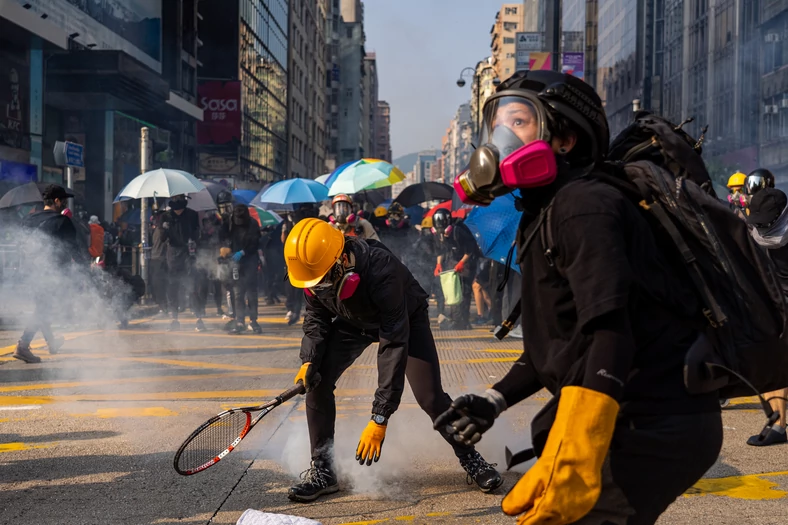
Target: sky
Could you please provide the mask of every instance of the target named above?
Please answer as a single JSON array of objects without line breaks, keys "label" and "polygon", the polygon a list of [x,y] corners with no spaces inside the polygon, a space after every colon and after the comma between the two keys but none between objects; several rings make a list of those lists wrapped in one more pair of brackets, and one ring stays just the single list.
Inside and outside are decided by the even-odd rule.
[{"label": "sky", "polygon": [[456,82],[463,68],[473,66],[490,55],[490,30],[503,0],[365,0],[364,5],[366,52],[376,52],[379,82],[379,99],[387,101],[391,106],[391,137],[393,158],[426,149],[441,147],[441,140],[459,105],[470,101],[472,78],[467,72],[465,88],[457,87]]}]

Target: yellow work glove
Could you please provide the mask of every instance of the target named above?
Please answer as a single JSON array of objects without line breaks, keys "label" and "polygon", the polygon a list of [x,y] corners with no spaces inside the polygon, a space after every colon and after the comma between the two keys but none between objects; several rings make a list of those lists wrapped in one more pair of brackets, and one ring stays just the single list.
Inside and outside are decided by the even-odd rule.
[{"label": "yellow work glove", "polygon": [[230,256],[231,254],[231,249],[228,247],[221,247],[220,250],[220,257],[222,258],[226,258]]},{"label": "yellow work glove", "polygon": [[561,389],[556,418],[549,433],[543,453],[532,468],[519,480],[502,501],[502,512],[512,516],[524,513],[518,520],[518,525],[562,525],[576,522],[590,512],[598,500],[602,487],[601,470],[611,442],[619,409],[618,403],[609,396],[593,390],[575,386],[568,386]]},{"label": "yellow work glove", "polygon": [[311,362],[305,362],[300,368],[294,380],[294,384],[302,382],[307,393],[317,387],[321,379],[321,377]]},{"label": "yellow work glove", "polygon": [[360,465],[365,465],[370,466],[374,460],[375,463],[380,459],[383,442],[385,438],[386,430],[387,426],[378,424],[374,421],[370,421],[362,433],[359,443],[357,447],[356,458]]}]

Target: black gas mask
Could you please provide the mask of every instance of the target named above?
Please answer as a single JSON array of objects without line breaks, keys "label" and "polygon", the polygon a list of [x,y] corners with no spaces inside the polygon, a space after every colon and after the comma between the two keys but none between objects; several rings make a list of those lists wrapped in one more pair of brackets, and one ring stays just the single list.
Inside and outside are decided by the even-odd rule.
[{"label": "black gas mask", "polygon": [[235,226],[247,226],[250,222],[250,214],[247,205],[239,204],[234,207],[232,220]]},{"label": "black gas mask", "polygon": [[187,206],[187,201],[185,195],[178,195],[173,197],[172,197],[169,203],[171,210],[177,211],[185,209]]}]

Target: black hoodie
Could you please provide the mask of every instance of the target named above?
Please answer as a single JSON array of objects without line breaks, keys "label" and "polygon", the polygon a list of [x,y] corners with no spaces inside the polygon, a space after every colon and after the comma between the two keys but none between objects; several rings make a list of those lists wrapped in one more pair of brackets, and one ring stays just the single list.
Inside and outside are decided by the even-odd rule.
[{"label": "black hoodie", "polygon": [[41,232],[51,238],[53,243],[53,252],[59,263],[64,264],[73,260],[78,262],[87,261],[88,255],[85,247],[78,242],[76,227],[71,219],[54,210],[43,210],[28,216],[23,223],[24,227]]}]

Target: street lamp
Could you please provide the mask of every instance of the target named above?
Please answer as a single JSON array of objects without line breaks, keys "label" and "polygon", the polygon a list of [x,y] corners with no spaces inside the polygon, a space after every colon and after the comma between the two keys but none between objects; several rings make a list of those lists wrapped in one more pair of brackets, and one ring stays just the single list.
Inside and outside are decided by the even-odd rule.
[{"label": "street lamp", "polygon": [[[484,60],[479,62],[475,68],[467,67],[462,70],[456,83],[459,88],[463,88],[466,84],[464,77],[467,71],[468,72],[473,75],[474,83],[474,87],[476,91],[476,117],[473,122],[474,130],[474,135],[478,138],[480,134],[481,122],[481,115],[482,113],[480,105],[481,93],[481,88],[480,84],[481,80],[481,73],[488,69],[495,69],[489,63],[476,73],[478,69]],[[496,87],[500,85],[501,82],[497,75],[492,79],[492,84]]]}]

